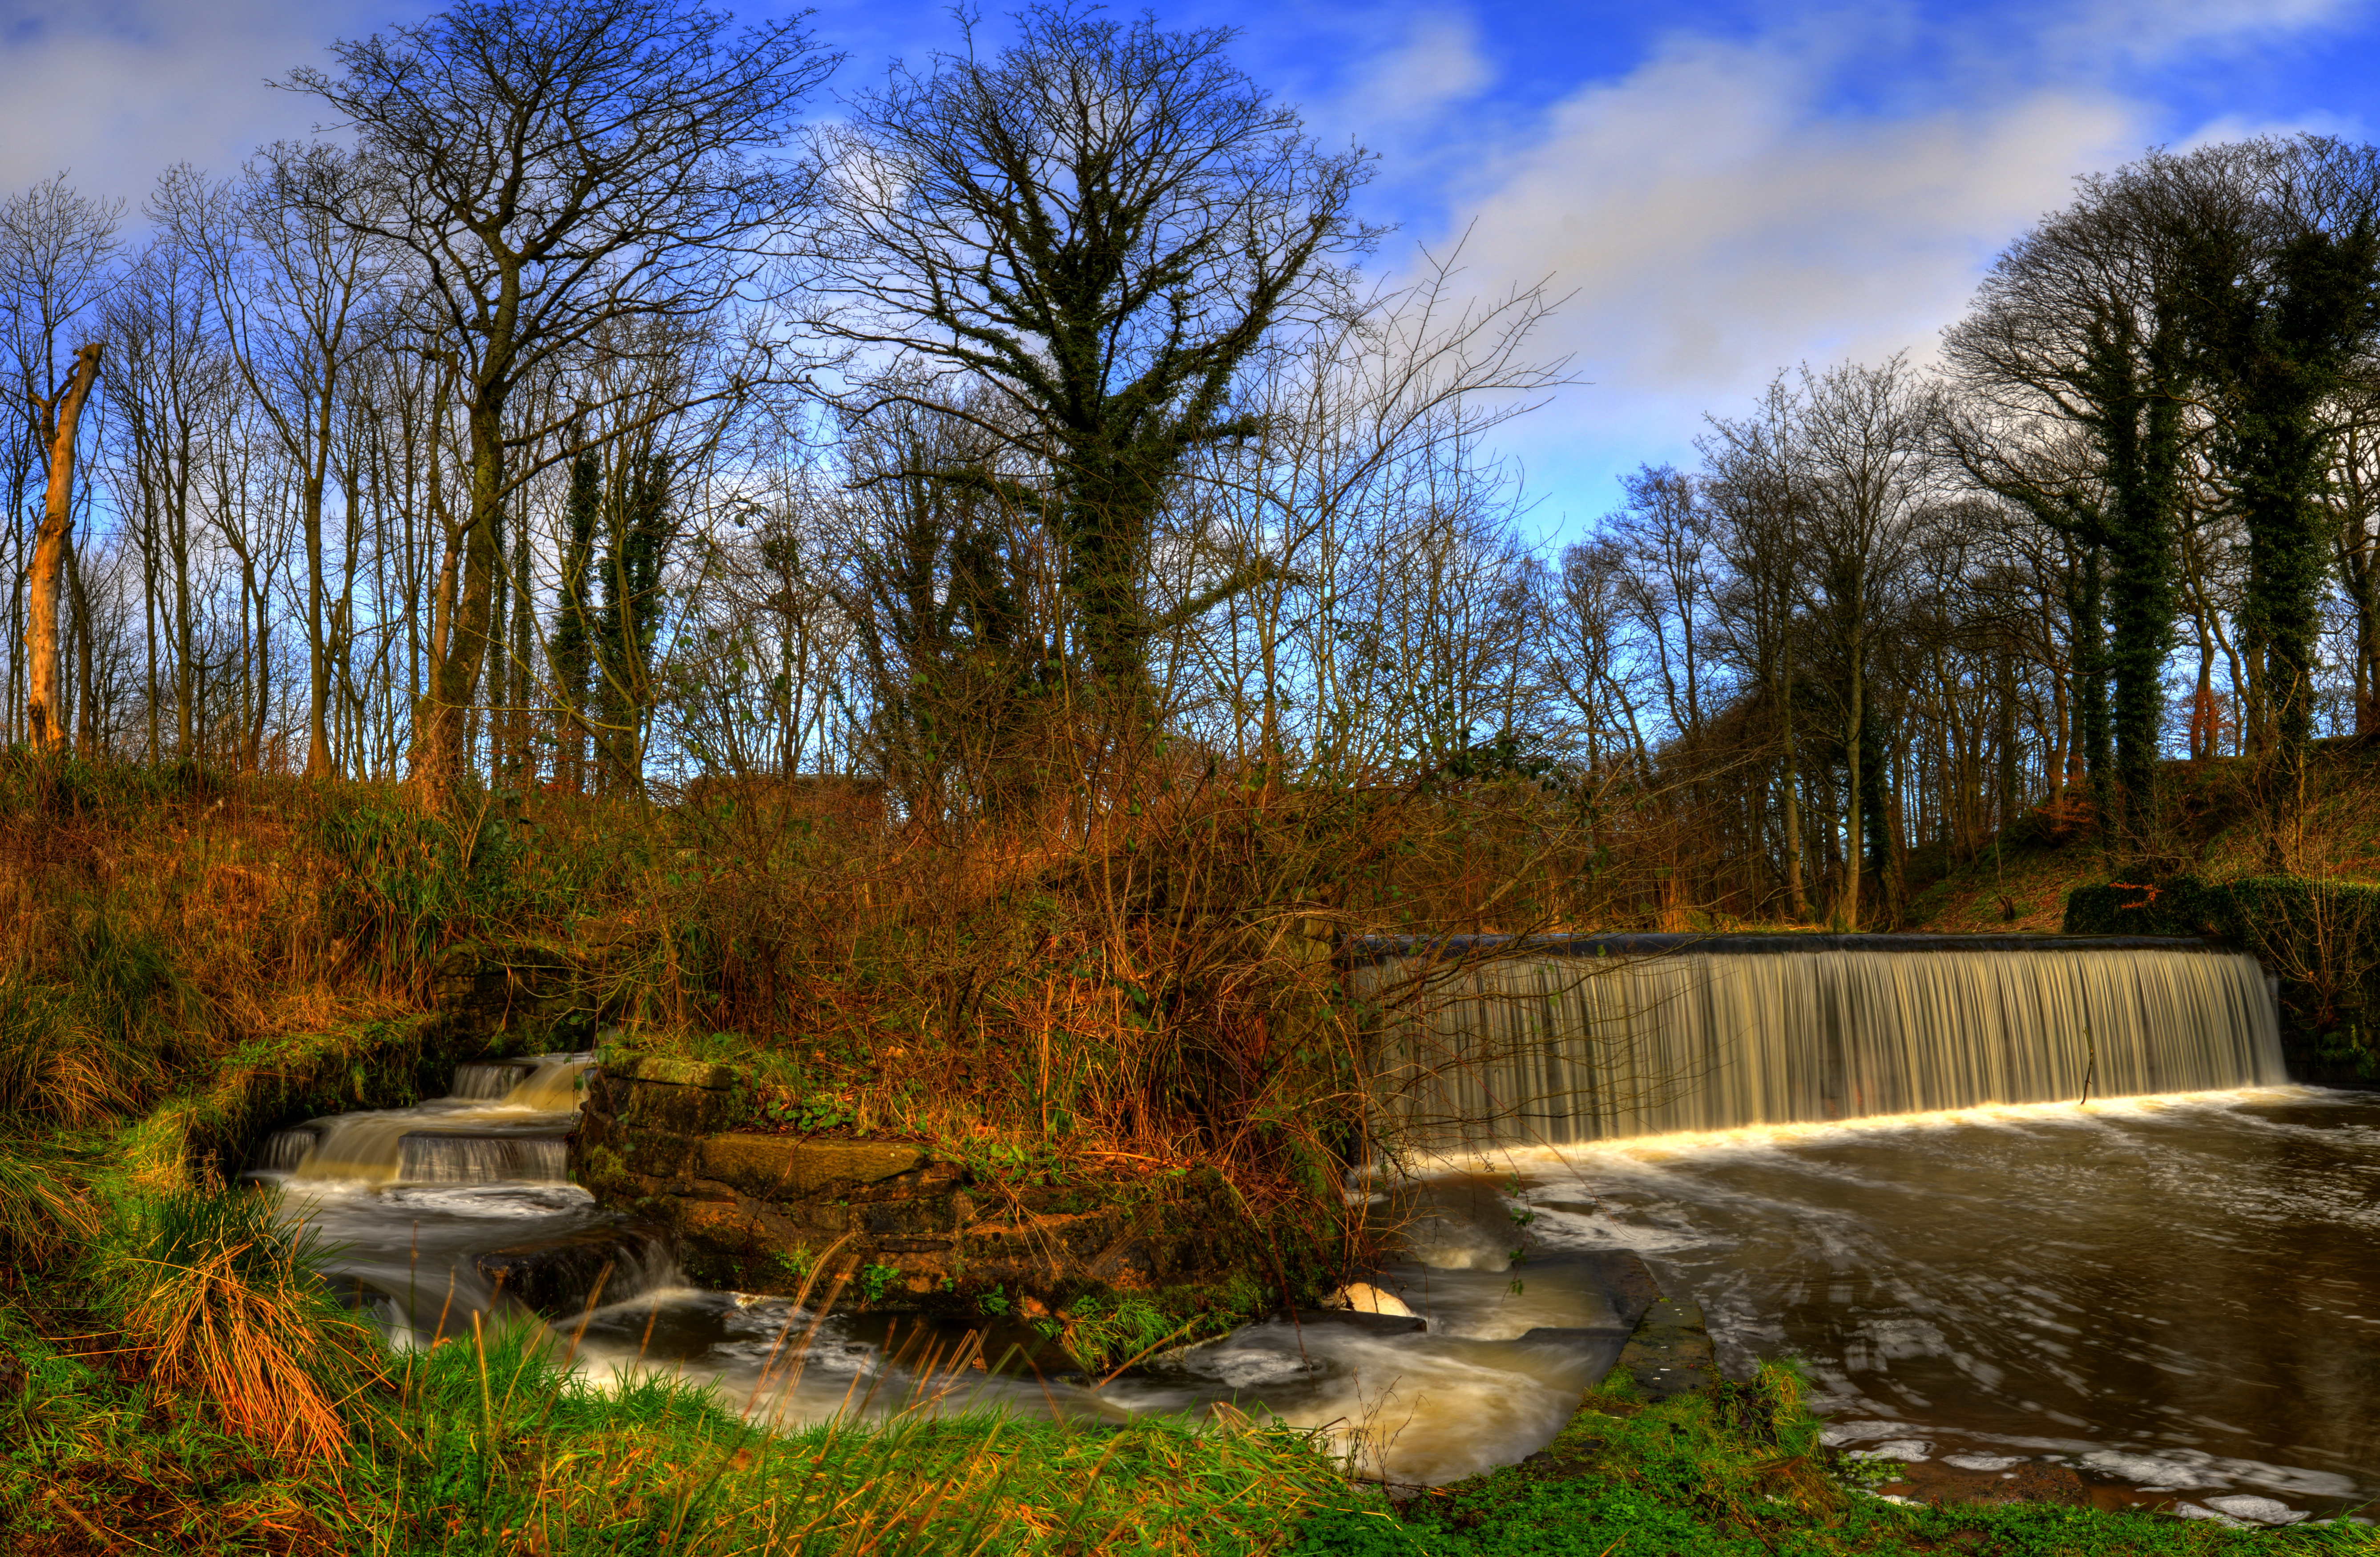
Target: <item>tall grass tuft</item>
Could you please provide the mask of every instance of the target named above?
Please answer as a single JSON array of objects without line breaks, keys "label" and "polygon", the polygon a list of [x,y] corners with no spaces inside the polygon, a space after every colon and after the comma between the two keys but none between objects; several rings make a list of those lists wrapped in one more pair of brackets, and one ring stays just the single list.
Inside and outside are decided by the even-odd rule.
[{"label": "tall grass tuft", "polygon": [[197,1401],[225,1427],[293,1460],[344,1459],[350,1432],[340,1407],[379,1372],[377,1336],[331,1303],[306,1246],[274,1224],[270,1199],[251,1193],[186,1191],[164,1194],[140,1206],[127,1235],[98,1256],[99,1272],[121,1311],[124,1334],[144,1356],[152,1386],[163,1395]]},{"label": "tall grass tuft", "polygon": [[0,1113],[39,1116],[77,1126],[118,1115],[151,1101],[182,1036],[188,1019],[188,995],[168,955],[150,938],[128,929],[103,908],[68,916],[55,932],[51,979],[37,978],[25,959],[0,976]]},{"label": "tall grass tuft", "polygon": [[88,1246],[100,1231],[99,1210],[75,1186],[75,1180],[55,1154],[33,1141],[0,1139],[0,1266],[18,1272],[45,1271],[67,1252]]}]

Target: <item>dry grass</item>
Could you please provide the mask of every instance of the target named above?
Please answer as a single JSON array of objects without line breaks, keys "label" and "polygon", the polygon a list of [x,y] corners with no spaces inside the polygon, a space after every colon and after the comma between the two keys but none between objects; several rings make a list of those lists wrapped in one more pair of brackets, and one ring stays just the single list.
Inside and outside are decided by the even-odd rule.
[{"label": "dry grass", "polygon": [[100,1269],[118,1306],[125,1340],[141,1355],[149,1380],[163,1397],[196,1402],[228,1431],[251,1439],[282,1459],[299,1462],[344,1459],[351,1433],[343,1408],[378,1372],[379,1340],[366,1326],[332,1308],[299,1248],[274,1224],[270,1199],[251,1194],[186,1192],[159,1197],[142,1208],[128,1236],[103,1257]]},{"label": "dry grass", "polygon": [[0,1139],[0,1265],[16,1274],[48,1270],[65,1255],[88,1246],[97,1235],[103,1223],[100,1210],[79,1185],[78,1175],[60,1154],[35,1142]]}]

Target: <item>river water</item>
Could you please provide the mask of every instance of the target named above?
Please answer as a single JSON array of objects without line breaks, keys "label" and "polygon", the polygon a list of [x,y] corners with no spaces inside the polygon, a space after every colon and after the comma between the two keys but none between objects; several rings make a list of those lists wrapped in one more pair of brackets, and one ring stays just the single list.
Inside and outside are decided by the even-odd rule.
[{"label": "river water", "polygon": [[2106,1482],[2174,1498],[2247,1492],[2318,1511],[2380,1495],[2380,1096],[2284,1087],[2072,1104],[1998,1107],[1820,1125],[1745,1128],[1518,1151],[1496,1162],[1552,1249],[1636,1248],[1670,1293],[1702,1303],[1726,1367],[1790,1352],[1807,1361],[1832,1441],[1902,1459],[1983,1463],[2052,1456]]},{"label": "river water", "polygon": [[[1105,1382],[1088,1380],[1027,1328],[989,1320],[977,1330],[884,1316],[816,1315],[783,1298],[688,1287],[659,1250],[634,1250],[606,1277],[601,1304],[565,1331],[573,1365],[597,1381],[653,1369],[714,1387],[723,1404],[760,1419],[794,1423],[937,1404],[1110,1421],[1147,1413],[1269,1412],[1295,1425],[1321,1429],[1363,1473],[1402,1482],[1440,1483],[1515,1460],[1546,1443],[1618,1355],[1628,1318],[1612,1310],[1592,1253],[1548,1258],[1521,1276],[1473,1249],[1498,1242],[1475,1223],[1482,1213],[1507,1244],[1519,1241],[1503,1204],[1491,1195],[1434,1222],[1417,1258],[1377,1273],[1428,1322],[1425,1332],[1386,1336],[1338,1320],[1273,1320],[1148,1362]],[[285,1218],[316,1236],[333,1289],[408,1347],[470,1334],[472,1322],[523,1318],[475,1263],[488,1251],[599,1233],[619,1222],[566,1178],[566,1137],[591,1055],[551,1054],[510,1065],[462,1066],[452,1095],[410,1108],[339,1114],[268,1137],[249,1177],[279,1190]]]},{"label": "river water", "polygon": [[[1259,1409],[1327,1432],[1368,1475],[1437,1483],[1523,1457],[1548,1441],[1621,1344],[1597,1261],[1616,1248],[1638,1250],[1670,1295],[1701,1302],[1730,1368],[1786,1352],[1806,1360],[1833,1442],[1897,1458],[1988,1466],[2048,1457],[2153,1498],[2257,1493],[2321,1513],[2380,1495],[2380,1097],[2279,1088],[1629,1138],[1438,1162],[1428,1178],[1387,1191],[1414,1222],[1408,1260],[1376,1276],[1430,1322],[1411,1336],[1277,1319],[1099,1383],[1035,1372],[1030,1332],[994,1325],[979,1335],[894,1319],[808,1314],[783,1299],[694,1290],[660,1257],[625,1261],[575,1342],[574,1364],[598,1379],[654,1368],[715,1386],[727,1405],[786,1422],[939,1401],[1089,1418]],[[481,1250],[601,1229],[613,1221],[566,1178],[561,1149],[589,1057],[554,1055],[515,1068],[465,1067],[455,1096],[410,1109],[344,1115],[267,1142],[254,1177],[281,1186],[285,1214],[323,1235],[336,1284],[404,1344],[421,1344],[505,1307],[472,1263]]]}]

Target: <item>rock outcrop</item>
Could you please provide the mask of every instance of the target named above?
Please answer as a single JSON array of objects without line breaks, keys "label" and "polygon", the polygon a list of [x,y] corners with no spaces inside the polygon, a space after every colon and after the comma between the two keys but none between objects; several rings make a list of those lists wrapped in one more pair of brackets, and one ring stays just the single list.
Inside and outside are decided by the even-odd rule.
[{"label": "rock outcrop", "polygon": [[1080,1293],[1177,1290],[1222,1280],[1230,1263],[1196,1187],[1127,1178],[1022,1184],[984,1175],[906,1142],[804,1137],[755,1131],[738,1101],[736,1074],[727,1066],[635,1055],[608,1057],[591,1079],[572,1156],[573,1176],[603,1203],[670,1228],[689,1277],[706,1284],[758,1293],[794,1294],[832,1249],[821,1281],[844,1280],[844,1300],[880,1308],[981,1307],[987,1312],[1055,1308]]}]

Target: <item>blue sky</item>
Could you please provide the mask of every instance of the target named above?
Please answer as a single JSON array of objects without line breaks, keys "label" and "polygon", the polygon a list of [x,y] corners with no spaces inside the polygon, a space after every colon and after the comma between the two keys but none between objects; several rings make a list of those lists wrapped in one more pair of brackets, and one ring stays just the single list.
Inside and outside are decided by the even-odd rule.
[{"label": "blue sky", "polygon": [[[2380,123],[2380,0],[2094,0],[1975,5],[1679,4],[1325,5],[1305,0],[1188,0],[1157,8],[1163,22],[1234,25],[1243,67],[1302,107],[1326,141],[1360,140],[1381,154],[1369,214],[1399,225],[1378,266],[1391,274],[1418,244],[1443,245],[1467,230],[1467,273],[1484,291],[1546,279],[1570,298],[1543,343],[1585,382],[1508,432],[1505,445],[1527,470],[1539,529],[1565,535],[1613,505],[1616,475],[1646,461],[1688,459],[1705,411],[1733,412],[1780,366],[1910,350],[1923,358],[2001,245],[2067,197],[2074,175],[2117,164],[2146,147],[2298,128],[2366,139]],[[65,166],[88,189],[139,200],[158,169],[179,158],[226,170],[257,142],[309,128],[307,104],[264,88],[266,79],[322,58],[322,44],[434,8],[400,0],[0,0],[0,187],[18,188]],[[897,53],[917,59],[956,38],[947,7],[914,0],[827,0],[815,18],[822,37],[853,54],[836,85],[859,86]]]}]

